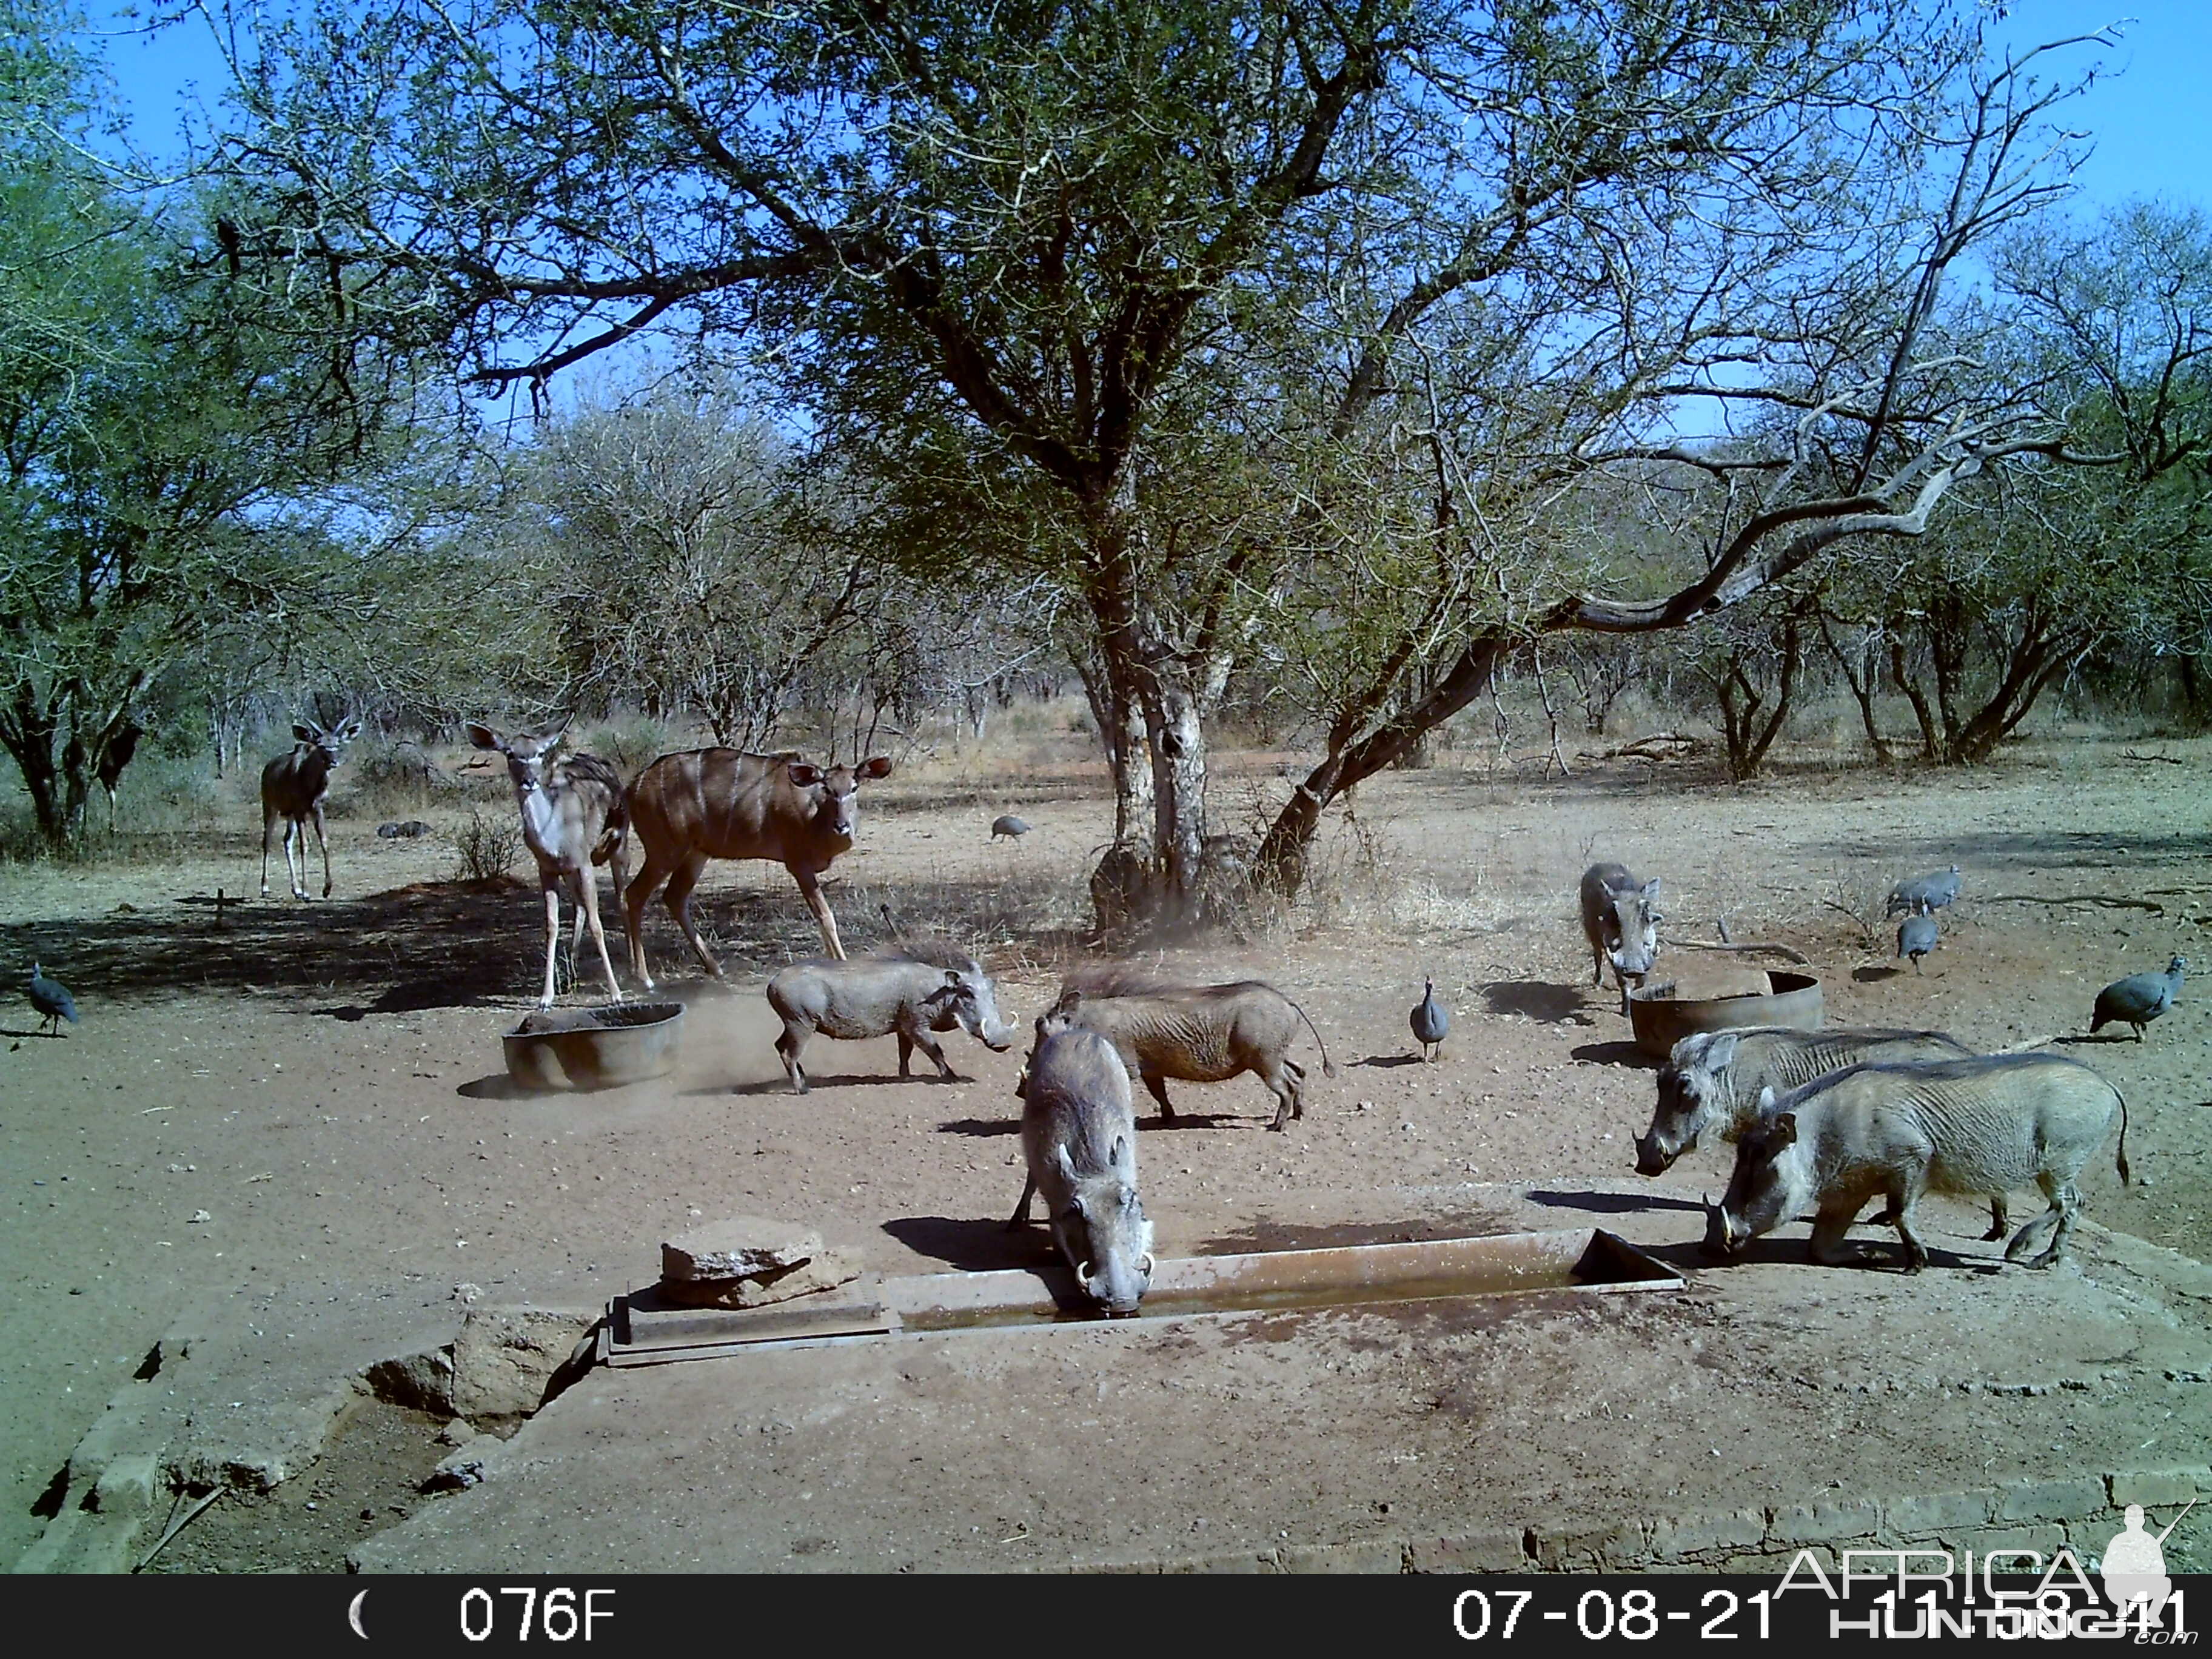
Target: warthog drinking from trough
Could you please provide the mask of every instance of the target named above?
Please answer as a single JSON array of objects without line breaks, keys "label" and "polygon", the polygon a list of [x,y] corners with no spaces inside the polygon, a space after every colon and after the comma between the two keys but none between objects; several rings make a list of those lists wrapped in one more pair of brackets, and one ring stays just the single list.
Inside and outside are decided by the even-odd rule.
[{"label": "warthog drinking from trough", "polygon": [[924,943],[910,943],[898,949],[860,960],[811,959],[785,968],[769,981],[765,994],[785,1026],[775,1045],[795,1093],[809,1092],[799,1054],[811,1033],[851,1041],[897,1034],[900,1077],[909,1077],[911,1052],[918,1047],[936,1064],[943,1080],[957,1080],[932,1032],[963,1029],[994,1050],[1003,1051],[1012,1045],[1015,1028],[1000,1016],[993,979],[973,959],[953,951]]},{"label": "warthog drinking from trough", "polygon": [[1910,1273],[1925,1266],[1928,1251],[1912,1228],[1913,1208],[1923,1192],[1971,1197],[2034,1182],[2050,1200],[2050,1210],[2023,1225],[2006,1249],[2006,1259],[2018,1261],[2045,1222],[2056,1222],[2050,1243],[2029,1265],[2045,1267],[2060,1259],[2080,1203],[2074,1179],[2118,1118],[2121,1128],[2116,1167],[2124,1183],[2131,1178],[2124,1152],[2127,1109],[2118,1092],[2091,1067],[2068,1057],[2027,1054],[1854,1066],[1761,1101],[1760,1115],[1738,1141],[1736,1165],[1722,1205],[1710,1207],[1706,1250],[1725,1255],[1814,1206],[1811,1259],[1827,1266],[1854,1259],[1844,1236],[1863,1205],[1876,1194],[1888,1196]]},{"label": "warthog drinking from trough", "polygon": [[1153,1272],[1152,1226],[1144,1214],[1137,1188],[1134,1117],[1127,1073],[1111,1043],[1098,1033],[1073,1024],[1056,1009],[1036,1021],[1036,1040],[1024,1080],[1021,1134],[1028,1171],[1023,1195],[1007,1225],[1010,1231],[1027,1219],[1034,1194],[1043,1193],[1054,1239],[1086,1294],[1113,1315],[1134,1314]]},{"label": "warthog drinking from trough", "polygon": [[1273,988],[1256,980],[1200,987],[1175,986],[1124,969],[1109,968],[1074,975],[1065,982],[1054,1013],[1104,1035],[1120,1053],[1132,1076],[1139,1078],[1162,1108],[1163,1121],[1172,1121],[1176,1115],[1164,1088],[1165,1079],[1216,1083],[1253,1072],[1277,1097],[1279,1109],[1268,1128],[1280,1131],[1291,1118],[1302,1117],[1305,1069],[1286,1056],[1303,1022],[1322,1050],[1324,1076],[1337,1075],[1316,1028],[1298,1006]]},{"label": "warthog drinking from trough", "polygon": [[1594,986],[1602,986],[1605,966],[1612,964],[1621,994],[1621,1012],[1629,1013],[1628,981],[1642,982],[1651,971],[1658,948],[1657,924],[1665,918],[1654,906],[1661,883],[1658,878],[1639,884],[1623,865],[1603,861],[1588,868],[1579,887],[1582,926],[1594,956]]},{"label": "warthog drinking from trough", "polygon": [[[1732,1146],[1757,1118],[1762,1091],[1786,1091],[1834,1071],[1861,1064],[1966,1058],[1972,1051],[1941,1032],[1875,1029],[1808,1031],[1789,1028],[1766,1027],[1694,1034],[1680,1040],[1657,1075],[1657,1098],[1650,1128],[1636,1143],[1638,1173],[1655,1176],[1663,1173],[1709,1130]],[[1986,1240],[2002,1239],[2008,1230],[2005,1197],[2000,1191],[1990,1195],[1992,1225]],[[1894,1217],[1885,1214],[1876,1223],[1887,1225]]]}]

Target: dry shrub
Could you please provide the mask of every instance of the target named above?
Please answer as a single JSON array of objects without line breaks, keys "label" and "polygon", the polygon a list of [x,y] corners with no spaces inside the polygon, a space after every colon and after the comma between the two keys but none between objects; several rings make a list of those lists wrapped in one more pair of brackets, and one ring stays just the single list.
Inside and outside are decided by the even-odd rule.
[{"label": "dry shrub", "polygon": [[478,808],[471,807],[468,822],[457,831],[454,837],[459,855],[454,880],[487,881],[508,876],[525,848],[520,823],[506,813],[487,814]]},{"label": "dry shrub", "polygon": [[1826,884],[1822,902],[1824,908],[1841,914],[1852,926],[1852,937],[1860,948],[1871,951],[1880,949],[1888,928],[1887,898],[1893,882],[1890,874],[1880,866],[1866,860],[1834,871]]}]

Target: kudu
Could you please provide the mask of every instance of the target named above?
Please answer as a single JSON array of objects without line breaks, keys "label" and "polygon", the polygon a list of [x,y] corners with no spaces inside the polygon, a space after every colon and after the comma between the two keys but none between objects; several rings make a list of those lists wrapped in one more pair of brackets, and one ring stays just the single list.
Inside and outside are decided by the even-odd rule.
[{"label": "kudu", "polygon": [[609,957],[599,908],[593,865],[608,864],[618,906],[623,900],[624,886],[623,848],[629,819],[619,773],[605,761],[582,752],[554,761],[568,724],[567,719],[549,732],[509,738],[477,722],[465,725],[473,745],[504,755],[519,805],[525,840],[538,866],[546,915],[546,966],[540,1006],[550,1007],[555,1000],[561,887],[568,886],[576,911],[570,951],[573,960],[587,922],[614,1001],[624,997]]},{"label": "kudu", "polygon": [[102,745],[94,773],[106,794],[108,805],[108,830],[111,836],[114,834],[117,797],[120,775],[134,757],[137,744],[145,732],[135,721],[124,724]]},{"label": "kudu", "polygon": [[645,988],[653,987],[643,948],[644,908],[665,882],[665,903],[709,975],[720,979],[721,971],[690,917],[689,900],[709,858],[769,860],[785,865],[814,915],[830,956],[845,960],[834,916],[820,889],[819,876],[853,844],[855,791],[861,781],[883,778],[892,769],[888,757],[824,769],[803,762],[793,752],[767,756],[712,748],[660,756],[632,781],[626,797],[630,826],[642,852],[643,864],[626,897],[627,933],[634,972]]},{"label": "kudu", "polygon": [[[295,749],[267,763],[261,777],[264,836],[260,896],[269,897],[267,871],[271,832],[280,816],[284,821],[283,845],[293,896],[304,901],[309,896],[304,889],[306,824],[312,820],[323,855],[325,878],[322,896],[329,898],[332,887],[323,806],[331,773],[338,763],[344,749],[362,729],[358,718],[350,718],[327,730],[310,721],[294,725]],[[298,868],[294,867],[294,836],[299,841]]]}]

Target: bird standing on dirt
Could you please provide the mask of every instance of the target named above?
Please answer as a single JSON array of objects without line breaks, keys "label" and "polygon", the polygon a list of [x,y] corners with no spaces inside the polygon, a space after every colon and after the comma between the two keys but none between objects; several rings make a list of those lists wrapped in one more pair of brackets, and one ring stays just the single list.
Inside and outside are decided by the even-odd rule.
[{"label": "bird standing on dirt", "polygon": [[1422,1058],[1425,1062],[1432,1058],[1428,1050],[1432,1044],[1440,1056],[1442,1043],[1449,1030],[1449,1017],[1446,1010],[1435,1000],[1432,979],[1425,978],[1425,994],[1423,1000],[1412,1010],[1409,1021],[1412,1032],[1422,1048]]},{"label": "bird standing on dirt", "polygon": [[1954,864],[1943,872],[1899,882],[1892,888],[1887,898],[1886,915],[1909,913],[1925,915],[1949,905],[1958,898],[1960,890],[1960,867]]},{"label": "bird standing on dirt", "polygon": [[1922,912],[1907,917],[1899,927],[1897,939],[1897,956],[1911,959],[1917,973],[1920,969],[1921,959],[1934,949],[1938,940],[1938,927],[1934,915]]},{"label": "bird standing on dirt", "polygon": [[2145,973],[2127,976],[2104,988],[2095,1000],[2090,1031],[2093,1036],[2106,1023],[2127,1023],[2133,1028],[2137,1042],[2142,1041],[2146,1024],[2161,1016],[2173,1003],[2183,983],[2187,960],[2175,955],[2163,974]]},{"label": "bird standing on dirt", "polygon": [[1017,839],[1030,832],[1031,826],[1017,815],[1001,815],[993,823],[991,839],[994,842],[1003,836]]},{"label": "bird standing on dirt", "polygon": [[58,1023],[64,1018],[72,1024],[79,1023],[79,1014],[73,997],[68,989],[58,981],[43,975],[40,963],[33,963],[29,990],[30,1000],[34,1008],[49,1027],[49,1035],[58,1036]]}]

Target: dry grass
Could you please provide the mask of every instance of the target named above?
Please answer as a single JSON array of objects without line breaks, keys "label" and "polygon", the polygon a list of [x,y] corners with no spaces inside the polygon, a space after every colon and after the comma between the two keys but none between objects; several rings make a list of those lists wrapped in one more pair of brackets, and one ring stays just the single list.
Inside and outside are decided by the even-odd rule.
[{"label": "dry grass", "polygon": [[490,813],[471,807],[468,820],[453,834],[459,857],[453,878],[461,881],[483,881],[509,875],[525,848],[521,827],[510,814]]}]

